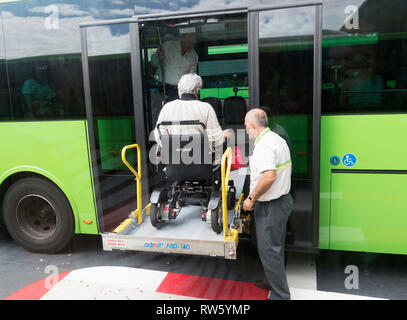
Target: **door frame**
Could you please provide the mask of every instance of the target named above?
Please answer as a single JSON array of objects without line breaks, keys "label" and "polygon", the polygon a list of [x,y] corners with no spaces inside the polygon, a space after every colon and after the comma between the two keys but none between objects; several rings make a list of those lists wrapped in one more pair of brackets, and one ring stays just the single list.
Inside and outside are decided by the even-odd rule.
[{"label": "door frame", "polygon": [[313,132],[312,136],[313,140],[312,153],[313,158],[312,169],[312,195],[313,231],[312,248],[317,249],[319,244],[319,220],[320,198],[320,151],[321,119],[321,103],[322,79],[322,1],[308,1],[304,2],[298,2],[289,4],[267,5],[262,5],[249,7],[248,11],[249,51],[249,97],[251,97],[251,106],[260,106],[259,53],[259,12],[286,9],[305,7],[315,7],[314,51],[313,64],[314,64],[313,73]]},{"label": "door frame", "polygon": [[[89,70],[88,50],[87,29],[93,27],[99,27],[118,24],[129,24],[131,72],[132,78],[133,106],[134,113],[135,135],[138,143],[141,149],[141,162],[145,164],[148,159],[148,154],[146,151],[146,138],[145,125],[142,117],[136,117],[143,113],[142,78],[140,59],[140,49],[138,40],[139,26],[136,20],[132,18],[130,19],[121,19],[84,23],[80,24],[81,48],[84,89],[86,112],[91,160],[91,166],[94,188],[94,200],[98,222],[99,232],[104,232],[103,211],[102,200],[99,177],[99,169],[97,163],[97,154],[95,140],[95,132],[93,114],[93,110],[91,98],[91,90]],[[142,170],[141,174],[143,193],[143,204],[146,205],[149,198],[146,190],[148,190],[148,175],[146,170]]]}]

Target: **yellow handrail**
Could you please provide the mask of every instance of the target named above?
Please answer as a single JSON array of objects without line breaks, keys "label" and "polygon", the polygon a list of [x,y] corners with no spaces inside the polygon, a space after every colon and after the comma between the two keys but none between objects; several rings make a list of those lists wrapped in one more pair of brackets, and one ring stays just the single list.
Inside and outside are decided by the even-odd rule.
[{"label": "yellow handrail", "polygon": [[[223,223],[224,239],[226,240],[229,235],[227,231],[227,224],[228,220],[227,213],[227,190],[230,174],[232,162],[232,150],[229,146],[226,151],[224,153],[222,157],[221,168],[221,179],[222,183],[221,187],[222,193],[222,207]],[[225,173],[225,171],[226,159],[228,159],[228,163],[227,168]]]},{"label": "yellow handrail", "polygon": [[[126,146],[122,149],[121,157],[123,162],[130,170],[136,177],[137,181],[137,208],[135,212],[133,210],[132,214],[134,219],[137,215],[138,223],[139,224],[143,223],[142,222],[142,198],[141,177],[141,153],[140,148],[138,144],[134,144]],[[126,151],[130,149],[134,149],[135,147],[137,150],[137,171],[130,165],[126,159]]]},{"label": "yellow handrail", "polygon": [[235,207],[235,212],[239,211],[238,210],[244,195],[243,193],[242,193],[239,198],[237,203]]}]

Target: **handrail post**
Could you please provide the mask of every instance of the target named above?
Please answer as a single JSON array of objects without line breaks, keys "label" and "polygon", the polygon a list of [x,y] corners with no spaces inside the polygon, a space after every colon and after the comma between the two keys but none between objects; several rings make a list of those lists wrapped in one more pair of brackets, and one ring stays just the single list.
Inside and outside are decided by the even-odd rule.
[{"label": "handrail post", "polygon": [[[123,162],[136,177],[137,183],[137,206],[136,213],[138,221],[138,225],[142,223],[142,198],[141,175],[141,152],[140,148],[138,144],[132,144],[134,145],[129,145],[124,147],[121,154],[122,160]],[[134,149],[135,147],[137,150],[137,171],[133,168],[126,159],[126,151],[130,149]],[[135,217],[134,213],[133,212],[133,217]]]},{"label": "handrail post", "polygon": [[[228,235],[227,232],[227,224],[228,220],[227,211],[227,189],[229,181],[230,174],[232,162],[232,150],[229,146],[224,153],[222,157],[221,168],[221,178],[222,186],[221,184],[222,198],[222,208],[223,222],[224,240],[226,240]],[[225,170],[226,160],[228,160],[228,163],[227,168],[225,173]]]}]

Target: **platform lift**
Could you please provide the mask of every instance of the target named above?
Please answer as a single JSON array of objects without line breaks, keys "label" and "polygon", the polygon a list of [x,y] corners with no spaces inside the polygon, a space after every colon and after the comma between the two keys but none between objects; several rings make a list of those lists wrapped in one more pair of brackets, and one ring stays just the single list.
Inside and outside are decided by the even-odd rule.
[{"label": "platform lift", "polygon": [[[219,233],[214,232],[210,224],[211,219],[207,219],[207,224],[201,220],[202,207],[196,206],[187,206],[182,208],[182,215],[171,223],[159,229],[153,227],[149,220],[151,203],[142,209],[141,166],[140,147],[136,144],[125,146],[122,150],[122,161],[136,177],[137,189],[137,208],[112,232],[102,234],[103,249],[109,251],[116,249],[168,253],[186,254],[219,257],[227,259],[236,259],[239,233],[243,232],[244,224],[251,219],[241,212],[243,193],[243,188],[247,172],[247,166],[231,172],[232,158],[232,148],[227,148],[222,157],[221,168],[221,188],[222,206],[223,230]],[[227,210],[227,192],[230,179],[234,181],[236,192],[235,206],[231,209]],[[136,171],[126,160],[126,152],[131,149],[136,149],[138,167]]]}]

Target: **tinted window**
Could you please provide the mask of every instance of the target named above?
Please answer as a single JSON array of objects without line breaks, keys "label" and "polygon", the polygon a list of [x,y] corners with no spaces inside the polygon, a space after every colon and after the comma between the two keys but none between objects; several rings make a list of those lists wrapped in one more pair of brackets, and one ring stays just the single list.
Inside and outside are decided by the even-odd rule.
[{"label": "tinted window", "polygon": [[[312,174],[312,138],[313,88],[313,72],[315,13],[315,7],[305,7],[259,12],[259,53],[260,105],[265,107],[269,117],[269,127],[286,140],[290,148],[293,162],[293,178],[310,178]],[[282,24],[286,28],[281,28]]]},{"label": "tinted window", "polygon": [[[112,231],[124,219],[129,210],[136,207],[136,190],[134,180],[134,176],[124,165],[121,158],[121,151],[123,147],[137,142],[135,135],[134,110],[133,104],[130,49],[130,33],[128,24],[118,24],[93,27],[86,27],[89,70],[89,77],[96,150],[100,188],[102,200],[104,231]],[[133,166],[135,162],[135,152],[128,152],[126,158]]]},{"label": "tinted window", "polygon": [[292,167],[292,177],[290,193],[293,197],[295,204],[287,226],[288,234],[286,242],[288,245],[313,246],[313,228],[316,218],[313,212],[312,192],[313,154],[313,95],[314,65],[313,60],[314,54],[315,6],[303,7],[259,12],[259,58],[260,104],[269,116],[269,128],[286,141],[291,153]]},{"label": "tinted window", "polygon": [[[9,75],[11,98],[13,109],[13,119],[39,120],[46,119],[59,119],[85,117],[85,110],[83,100],[83,86],[80,47],[80,41],[78,23],[82,20],[89,20],[89,16],[77,18],[67,16],[68,12],[58,9],[65,8],[61,5],[44,6],[35,1],[31,2],[12,3],[2,7],[2,14]],[[71,15],[78,14],[72,10]]]},{"label": "tinted window", "polygon": [[324,3],[323,58],[322,112],[327,113],[360,113],[407,112],[407,24],[405,18],[407,14],[407,3],[402,0],[392,1],[390,6],[387,1],[373,0],[367,1],[332,1]]},{"label": "tinted window", "polygon": [[[4,46],[3,33],[2,24],[0,24],[0,121],[6,121],[11,119],[11,112],[9,94],[7,78],[7,68],[5,56],[5,50]],[[1,15],[0,17],[0,23],[1,21]]]},{"label": "tinted window", "polygon": [[111,25],[92,28],[87,28],[88,49],[89,61],[89,68],[93,113],[95,117],[106,116],[129,116],[133,115],[132,85],[130,57],[130,47],[129,24],[120,24],[118,25]]}]

